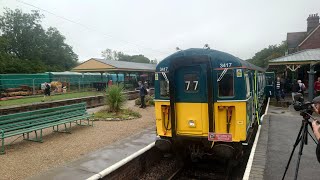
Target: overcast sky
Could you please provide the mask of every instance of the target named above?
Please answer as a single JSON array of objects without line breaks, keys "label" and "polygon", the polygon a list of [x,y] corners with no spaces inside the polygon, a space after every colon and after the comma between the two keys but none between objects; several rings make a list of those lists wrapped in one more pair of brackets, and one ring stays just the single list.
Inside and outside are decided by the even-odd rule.
[{"label": "overcast sky", "polygon": [[[108,48],[120,51],[129,54],[142,54],[151,59],[161,60],[174,52],[176,47],[183,49],[192,48],[201,48],[207,43],[211,48],[227,52],[243,59],[251,58],[256,52],[269,45],[277,44],[286,39],[286,32],[306,31],[306,20],[309,14],[320,13],[320,0],[175,0],[93,0],[22,0],[22,2],[28,3],[83,25],[78,25],[41,10],[45,17],[43,24],[45,28],[52,26],[57,28],[66,38],[67,43],[72,46],[80,61],[86,60],[92,57],[101,57],[101,51]],[[4,12],[4,7],[22,9],[25,13],[36,8],[24,4],[19,0],[0,0],[0,14]]]}]

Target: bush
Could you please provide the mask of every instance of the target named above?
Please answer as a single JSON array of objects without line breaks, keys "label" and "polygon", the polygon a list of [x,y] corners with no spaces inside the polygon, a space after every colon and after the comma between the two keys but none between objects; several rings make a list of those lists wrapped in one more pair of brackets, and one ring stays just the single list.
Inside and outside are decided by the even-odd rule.
[{"label": "bush", "polygon": [[153,105],[155,105],[154,98],[152,98],[148,101],[149,105],[155,106]]},{"label": "bush", "polygon": [[135,100],[135,105],[141,105],[141,101],[140,97]]},{"label": "bush", "polygon": [[125,94],[123,94],[123,89],[120,87],[116,85],[112,85],[111,87],[108,87],[107,92],[106,99],[106,103],[109,107],[109,110],[112,112],[118,112],[123,106],[126,101],[127,98]]},{"label": "bush", "polygon": [[[154,97],[148,95],[146,96],[145,97],[145,101],[146,105],[154,105]],[[140,97],[135,100],[135,105],[141,105],[141,101]]]}]

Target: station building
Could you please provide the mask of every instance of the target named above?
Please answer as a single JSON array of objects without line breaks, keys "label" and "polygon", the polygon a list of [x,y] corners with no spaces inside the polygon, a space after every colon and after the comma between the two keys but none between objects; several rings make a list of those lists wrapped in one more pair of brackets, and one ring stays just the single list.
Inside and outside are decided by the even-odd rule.
[{"label": "station building", "polygon": [[72,69],[72,71],[82,73],[100,73],[103,80],[103,76],[110,76],[115,74],[116,78],[106,78],[108,79],[112,79],[114,83],[118,84],[123,83],[125,87],[133,87],[137,86],[138,81],[148,82],[149,86],[153,86],[154,82],[154,75],[156,67],[156,64],[146,63],[139,63],[123,61],[109,60],[97,58],[92,58],[86,61],[85,61],[76,67]]},{"label": "station building", "polygon": [[297,32],[287,32],[287,42],[288,50],[285,56],[270,60],[269,63],[268,71],[274,71],[278,77],[282,78],[285,84],[285,88],[287,92],[291,90],[292,85],[298,80],[302,80],[308,88],[309,99],[313,97],[313,89],[314,79],[320,76],[320,31],[319,14],[311,14],[307,19],[307,31]]}]

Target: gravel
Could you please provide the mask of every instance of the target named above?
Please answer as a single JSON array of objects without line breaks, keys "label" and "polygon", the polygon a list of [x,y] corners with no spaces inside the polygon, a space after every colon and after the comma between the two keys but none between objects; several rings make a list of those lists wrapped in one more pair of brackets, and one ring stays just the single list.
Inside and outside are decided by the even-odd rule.
[{"label": "gravel", "polygon": [[[68,162],[72,161],[90,152],[94,151],[112,143],[139,132],[143,129],[154,126],[155,124],[154,107],[148,107],[145,109],[141,109],[137,106],[134,105],[134,100],[127,102],[125,106],[139,112],[142,116],[142,118],[125,121],[100,121],[94,122],[94,127],[80,126],[75,125],[71,130],[71,134],[63,133],[53,133],[51,128],[45,129],[43,132],[43,143],[39,143],[27,141],[23,141],[22,138],[17,136],[9,138],[4,141],[8,144],[17,139],[11,146],[6,145],[6,155],[0,155],[0,179],[25,179],[34,176],[52,168],[63,165]],[[97,110],[101,109],[101,107],[87,110],[91,113]]]},{"label": "gravel", "polygon": [[178,162],[175,158],[164,158],[150,168],[150,170],[139,177],[138,179],[143,180],[168,179],[180,166]]}]

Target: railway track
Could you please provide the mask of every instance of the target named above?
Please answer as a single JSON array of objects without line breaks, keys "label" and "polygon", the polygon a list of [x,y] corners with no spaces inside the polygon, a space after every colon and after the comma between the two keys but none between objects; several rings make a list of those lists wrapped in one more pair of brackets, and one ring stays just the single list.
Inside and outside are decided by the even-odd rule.
[{"label": "railway track", "polygon": [[179,168],[168,177],[168,180],[175,180],[196,179],[202,179],[219,180],[223,179],[227,180],[232,179],[241,179],[241,177],[238,177],[238,174],[233,172],[231,167],[228,167],[228,164],[224,162],[212,161],[211,162],[207,161],[203,161],[203,162],[192,163],[184,165],[184,166]]}]

